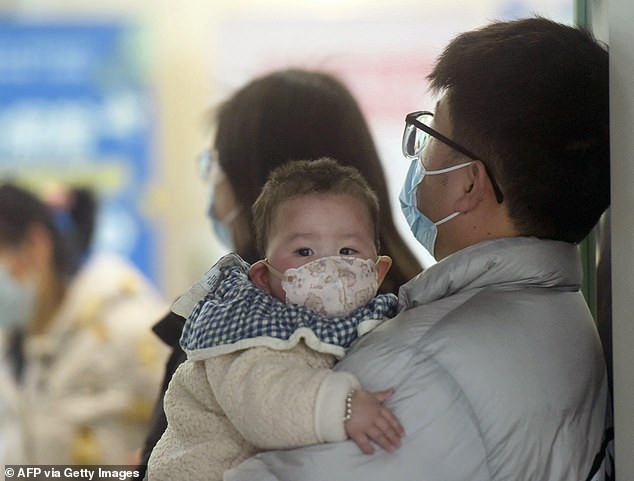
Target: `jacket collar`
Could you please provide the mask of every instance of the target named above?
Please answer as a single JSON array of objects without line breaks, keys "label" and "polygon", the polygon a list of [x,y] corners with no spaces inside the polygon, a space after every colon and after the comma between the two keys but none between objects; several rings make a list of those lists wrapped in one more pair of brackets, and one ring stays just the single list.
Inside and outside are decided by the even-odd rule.
[{"label": "jacket collar", "polygon": [[445,258],[427,269],[403,286],[399,293],[400,304],[404,307],[428,303],[467,290],[495,286],[502,288],[549,287],[573,291],[579,290],[583,274],[577,248],[574,244],[558,241],[540,239],[533,237],[515,237],[482,242],[461,250]]}]

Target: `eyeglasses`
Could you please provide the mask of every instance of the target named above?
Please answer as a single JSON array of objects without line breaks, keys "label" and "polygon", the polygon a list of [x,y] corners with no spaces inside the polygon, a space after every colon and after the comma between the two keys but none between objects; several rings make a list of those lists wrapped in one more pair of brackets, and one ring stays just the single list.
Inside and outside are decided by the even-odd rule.
[{"label": "eyeglasses", "polygon": [[200,152],[196,158],[196,161],[201,179],[205,181],[208,181],[213,178],[215,172],[214,172],[217,168],[217,154],[214,150],[206,149]]},{"label": "eyeglasses", "polygon": [[458,152],[473,160],[480,160],[483,164],[490,180],[498,203],[502,203],[504,199],[503,193],[494,178],[486,164],[481,158],[459,144],[432,128],[430,125],[433,119],[434,113],[427,111],[417,111],[407,115],[405,120],[406,124],[403,136],[402,145],[402,150],[405,157],[411,159],[420,159],[422,154],[429,142],[430,137],[434,137]]}]

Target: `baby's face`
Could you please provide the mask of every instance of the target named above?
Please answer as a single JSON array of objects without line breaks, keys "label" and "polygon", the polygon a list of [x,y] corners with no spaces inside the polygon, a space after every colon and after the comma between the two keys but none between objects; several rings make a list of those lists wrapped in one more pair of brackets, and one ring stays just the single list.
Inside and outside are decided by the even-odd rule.
[{"label": "baby's face", "polygon": [[[345,194],[310,194],[283,202],[276,210],[272,223],[266,252],[268,262],[281,273],[290,268],[295,268],[319,258],[340,255],[376,260],[377,254],[374,238],[374,228],[368,209],[358,198]],[[285,300],[285,295],[279,279],[270,273],[270,290],[278,299]]]}]

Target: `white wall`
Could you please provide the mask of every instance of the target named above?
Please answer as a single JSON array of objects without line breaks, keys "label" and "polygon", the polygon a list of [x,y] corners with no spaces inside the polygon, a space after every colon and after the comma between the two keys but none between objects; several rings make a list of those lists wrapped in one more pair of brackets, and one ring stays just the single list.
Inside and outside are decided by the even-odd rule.
[{"label": "white wall", "polygon": [[630,0],[603,1],[609,5],[609,41],[610,45],[612,168],[612,269],[613,303],[613,346],[615,398],[615,439],[617,480],[627,481],[634,479],[634,377],[634,321],[632,311],[632,292],[634,285],[634,258],[632,251],[634,236],[634,164],[632,160],[634,152],[634,32],[631,25],[634,20],[634,3]]}]

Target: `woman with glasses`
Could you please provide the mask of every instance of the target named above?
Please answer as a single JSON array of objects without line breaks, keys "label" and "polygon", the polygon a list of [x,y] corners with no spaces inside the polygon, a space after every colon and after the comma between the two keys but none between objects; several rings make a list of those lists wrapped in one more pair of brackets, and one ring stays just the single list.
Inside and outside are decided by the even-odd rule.
[{"label": "woman with glasses", "polygon": [[[359,170],[378,197],[381,213],[379,237],[382,252],[393,258],[393,264],[380,289],[381,293],[397,293],[399,287],[421,271],[421,265],[399,234],[394,222],[385,178],[377,150],[368,125],[355,98],[346,86],[332,75],[323,72],[290,69],[273,72],[255,79],[238,90],[212,113],[216,131],[211,147],[199,160],[203,176],[211,185],[209,213],[215,235],[231,250],[250,263],[258,260],[250,207],[258,196],[271,170],[291,160],[314,160],[324,157],[332,157],[342,164],[352,166]],[[168,364],[163,393],[174,370],[186,357],[178,345],[184,319],[171,312],[154,329],[175,350]],[[154,429],[150,432],[143,455],[142,464],[146,463],[153,447],[166,427],[161,395],[157,405]]]}]

